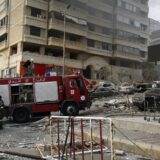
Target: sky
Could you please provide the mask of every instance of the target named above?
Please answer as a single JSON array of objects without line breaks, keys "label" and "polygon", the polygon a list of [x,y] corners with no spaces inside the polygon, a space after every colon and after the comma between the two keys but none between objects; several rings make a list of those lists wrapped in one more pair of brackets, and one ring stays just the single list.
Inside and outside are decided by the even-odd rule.
[{"label": "sky", "polygon": [[160,0],[149,0],[149,17],[154,19],[160,21]]}]

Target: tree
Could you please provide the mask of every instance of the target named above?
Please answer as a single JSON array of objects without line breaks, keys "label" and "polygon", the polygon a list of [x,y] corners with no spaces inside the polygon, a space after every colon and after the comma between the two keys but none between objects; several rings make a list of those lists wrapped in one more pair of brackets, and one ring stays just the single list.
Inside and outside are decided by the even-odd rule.
[{"label": "tree", "polygon": [[157,79],[158,74],[156,69],[153,63],[147,62],[143,62],[142,65],[142,73],[144,80],[148,81],[152,81]]}]

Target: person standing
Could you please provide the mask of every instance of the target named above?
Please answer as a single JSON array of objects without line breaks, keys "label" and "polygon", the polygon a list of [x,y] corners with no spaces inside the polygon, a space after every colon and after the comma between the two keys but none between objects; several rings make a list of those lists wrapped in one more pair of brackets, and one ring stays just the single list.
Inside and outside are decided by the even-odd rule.
[{"label": "person standing", "polygon": [[29,60],[28,60],[25,62],[23,68],[24,66],[24,77],[34,76],[35,75],[34,72],[34,61],[35,60],[31,59]]}]

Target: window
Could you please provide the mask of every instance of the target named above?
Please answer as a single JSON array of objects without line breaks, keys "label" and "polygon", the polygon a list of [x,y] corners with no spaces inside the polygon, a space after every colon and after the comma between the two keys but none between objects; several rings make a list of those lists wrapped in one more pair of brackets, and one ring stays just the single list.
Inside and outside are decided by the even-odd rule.
[{"label": "window", "polygon": [[95,47],[95,41],[90,39],[88,39],[87,42],[87,46],[90,47]]},{"label": "window", "polygon": [[23,85],[12,85],[11,88],[11,98],[12,96],[11,103],[14,104],[23,103],[27,103],[34,102],[33,93],[33,85],[31,84],[25,84]]},{"label": "window", "polygon": [[41,29],[38,27],[30,26],[30,35],[36,36],[40,37]]},{"label": "window", "polygon": [[142,58],[145,58],[146,54],[147,55],[145,51],[140,51],[140,54]]},{"label": "window", "polygon": [[102,42],[102,49],[105,50],[109,50],[109,47],[108,43]]},{"label": "window", "polygon": [[141,29],[142,31],[146,31],[147,30],[147,26],[142,24],[141,25]]},{"label": "window", "polygon": [[0,37],[0,42],[8,40],[7,39],[7,33],[6,33],[1,36]]},{"label": "window", "polygon": [[104,28],[103,26],[102,31],[102,33],[107,35],[111,35],[112,34],[112,30],[108,28]]},{"label": "window", "polygon": [[90,23],[88,23],[88,29],[91,31],[95,31],[95,25]]},{"label": "window", "polygon": [[78,57],[78,55],[76,53],[70,52],[70,59],[75,59],[75,61]]},{"label": "window", "polygon": [[125,16],[118,15],[117,19],[118,19],[119,22],[124,22],[122,23],[130,24],[130,19],[127,17],[123,17]]},{"label": "window", "polygon": [[31,7],[31,16],[37,17],[41,15],[41,10],[40,9]]},{"label": "window", "polygon": [[48,32],[48,37],[54,37],[59,38],[63,38],[63,32],[56,30],[50,29]]},{"label": "window", "polygon": [[141,24],[140,26],[140,22],[136,21],[134,21],[134,26],[138,28],[140,28]]},{"label": "window", "polygon": [[78,36],[73,34],[69,34],[68,36],[70,41],[75,41],[76,42],[80,41],[80,37],[78,37]]},{"label": "window", "polygon": [[0,20],[0,27],[2,27],[8,24],[8,16],[5,17]]},{"label": "window", "polygon": [[107,20],[112,20],[112,15],[108,13],[104,12],[103,11],[102,16],[103,18]]},{"label": "window", "polygon": [[116,48],[116,50],[121,52],[134,54],[139,55],[140,55],[140,50],[136,48],[130,47],[129,46],[117,45]]}]

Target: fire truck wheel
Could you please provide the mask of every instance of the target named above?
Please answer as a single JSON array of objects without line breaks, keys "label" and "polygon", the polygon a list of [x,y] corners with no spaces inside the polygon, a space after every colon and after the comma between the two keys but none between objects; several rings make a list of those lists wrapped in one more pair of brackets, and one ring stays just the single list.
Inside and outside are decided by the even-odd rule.
[{"label": "fire truck wheel", "polygon": [[20,109],[16,109],[13,113],[13,120],[18,123],[24,123],[28,121],[29,121],[29,117],[30,115],[28,110],[24,108],[18,108]]},{"label": "fire truck wheel", "polygon": [[78,105],[74,102],[68,102],[64,103],[61,109],[62,114],[64,114],[65,116],[74,115],[72,116],[77,116],[79,113]]}]

